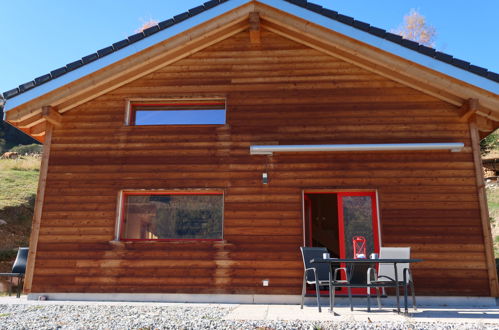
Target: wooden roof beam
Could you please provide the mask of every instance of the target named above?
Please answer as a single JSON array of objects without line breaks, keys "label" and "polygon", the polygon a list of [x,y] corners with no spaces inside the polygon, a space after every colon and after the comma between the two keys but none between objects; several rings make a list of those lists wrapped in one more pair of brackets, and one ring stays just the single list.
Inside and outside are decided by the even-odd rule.
[{"label": "wooden roof beam", "polygon": [[498,121],[494,121],[484,117],[480,116],[474,116],[476,119],[476,125],[479,131],[484,132],[490,133],[499,127],[499,123]]},{"label": "wooden roof beam", "polygon": [[42,109],[42,115],[43,119],[44,119],[52,124],[56,127],[60,127],[62,124],[62,116],[56,109],[51,106],[43,106]]},{"label": "wooden roof beam", "polygon": [[251,44],[260,44],[261,42],[261,30],[260,17],[258,12],[251,12],[249,15],[249,30],[250,40]]},{"label": "wooden roof beam", "polygon": [[[28,118],[18,122],[11,122],[12,124],[21,129],[28,129],[37,125],[45,121],[41,113],[36,113],[36,114]],[[7,115],[7,121],[9,121],[9,117]]]},{"label": "wooden roof beam", "polygon": [[47,126],[47,122],[43,122],[35,126],[30,129],[30,135],[33,137],[39,137],[45,135],[45,131]]},{"label": "wooden roof beam", "polygon": [[477,112],[479,108],[479,104],[478,99],[471,98],[466,101],[465,101],[461,107],[460,121],[463,122],[468,122],[471,117]]}]

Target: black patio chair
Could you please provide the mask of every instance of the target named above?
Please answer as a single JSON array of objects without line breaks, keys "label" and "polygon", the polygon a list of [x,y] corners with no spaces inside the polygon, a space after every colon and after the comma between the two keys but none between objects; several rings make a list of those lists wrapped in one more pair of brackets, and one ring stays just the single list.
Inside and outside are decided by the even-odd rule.
[{"label": "black patio chair", "polygon": [[[329,288],[330,267],[328,263],[313,263],[309,262],[313,259],[323,259],[323,253],[328,253],[328,249],[321,247],[300,247],[304,265],[304,274],[302,290],[301,309],[303,309],[304,299],[307,284],[315,285],[318,309],[321,313],[320,294],[320,287],[325,286]],[[332,297],[331,306],[334,306],[334,294],[335,287],[348,283],[348,280],[337,280],[337,275],[340,270],[344,270],[346,274],[346,268],[335,268],[332,280]],[[349,289],[350,306],[352,307],[351,294]]]},{"label": "black patio chair", "polygon": [[13,277],[18,279],[17,292],[17,298],[20,298],[22,288],[24,283],[24,279],[27,261],[28,256],[29,248],[25,247],[20,247],[18,251],[17,256],[14,262],[11,273],[0,273],[0,277],[10,277],[9,293],[9,297],[12,292],[13,281]]}]

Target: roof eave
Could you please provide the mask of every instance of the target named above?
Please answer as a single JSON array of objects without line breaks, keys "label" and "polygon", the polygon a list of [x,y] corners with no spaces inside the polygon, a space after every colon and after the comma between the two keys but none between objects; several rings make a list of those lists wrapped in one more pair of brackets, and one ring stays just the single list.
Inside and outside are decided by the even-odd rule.
[{"label": "roof eave", "polygon": [[416,51],[359,29],[355,27],[340,22],[310,10],[282,0],[259,0],[257,1],[269,6],[277,8],[292,15],[296,16],[320,26],[382,50],[444,74],[493,93],[499,94],[499,83],[473,73],[468,71],[446,63],[440,60],[427,56]]},{"label": "roof eave", "polygon": [[5,102],[4,112],[7,112],[66,85],[100,70],[159,43],[169,39],[190,29],[200,24],[215,18],[225,13],[254,0],[233,0],[224,2],[197,15],[176,24],[166,29],[160,31],[97,60],[82,66],[59,77],[42,84],[9,99]]}]

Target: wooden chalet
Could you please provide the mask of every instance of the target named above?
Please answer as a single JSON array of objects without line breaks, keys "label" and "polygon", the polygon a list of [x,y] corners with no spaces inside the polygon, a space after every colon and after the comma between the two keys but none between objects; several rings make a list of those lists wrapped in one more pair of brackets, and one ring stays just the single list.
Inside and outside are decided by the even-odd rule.
[{"label": "wooden chalet", "polygon": [[352,257],[354,239],[363,239],[368,253],[379,251],[380,246],[411,246],[412,256],[425,261],[413,267],[417,295],[444,296],[498,296],[498,287],[478,141],[499,126],[499,75],[304,0],[213,0],[5,93],[5,120],[45,144],[32,231],[25,290],[32,300],[43,294],[50,298],[156,299],[192,301],[290,301],[300,296],[303,270],[299,246],[326,246],[333,256]]}]

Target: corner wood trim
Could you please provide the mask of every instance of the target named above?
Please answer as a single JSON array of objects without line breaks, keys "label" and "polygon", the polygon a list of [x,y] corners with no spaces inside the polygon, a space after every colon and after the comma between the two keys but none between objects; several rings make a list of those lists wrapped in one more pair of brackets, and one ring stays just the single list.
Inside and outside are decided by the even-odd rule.
[{"label": "corner wood trim", "polygon": [[24,293],[27,294],[31,292],[32,283],[38,242],[40,227],[43,206],[44,200],[49,158],[51,146],[51,141],[53,129],[53,125],[49,122],[47,122],[45,141],[41,162],[39,182],[38,184],[37,193],[34,209],[34,213],[30,238],[28,259],[27,263],[24,287]]},{"label": "corner wood trim", "polygon": [[480,139],[478,129],[474,118],[469,124],[469,125],[473,154],[476,176],[476,182],[479,201],[483,235],[487,266],[488,276],[490,291],[490,295],[494,297],[499,297],[499,288],[496,269],[493,247],[493,242],[491,236],[491,231],[489,219],[489,214],[487,204],[483,173],[482,172],[482,163],[480,155]]}]

